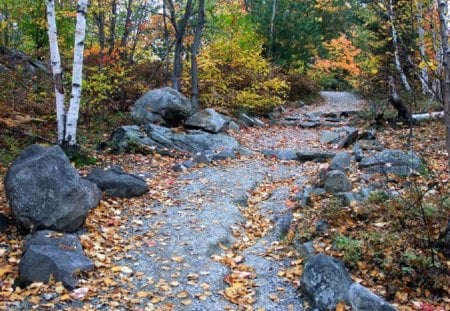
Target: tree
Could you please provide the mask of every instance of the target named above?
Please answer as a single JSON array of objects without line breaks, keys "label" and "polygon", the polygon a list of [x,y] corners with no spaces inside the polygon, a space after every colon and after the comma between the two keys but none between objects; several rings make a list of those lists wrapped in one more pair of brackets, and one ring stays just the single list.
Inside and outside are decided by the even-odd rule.
[{"label": "tree", "polygon": [[446,140],[446,146],[448,157],[448,165],[447,169],[450,170],[450,66],[450,55],[449,44],[448,42],[449,38],[448,31],[449,33],[448,21],[449,23],[448,14],[448,0],[437,0],[440,24],[441,45],[441,49],[443,52],[441,61],[443,69],[441,80],[444,80],[441,84],[442,99],[444,107],[444,111]]},{"label": "tree", "polygon": [[55,13],[55,1],[51,0],[46,0],[47,9],[48,31],[53,77],[55,88],[57,119],[57,135],[58,143],[64,147],[71,147],[76,146],[76,139],[79,110],[81,96],[82,78],[83,56],[86,25],[87,4],[88,0],[78,0],[77,9],[77,19],[75,33],[73,68],[72,81],[72,88],[69,106],[66,109],[62,75],[61,60],[59,49]]},{"label": "tree", "polygon": [[197,23],[195,27],[194,34],[194,39],[191,48],[191,76],[192,94],[191,101],[194,110],[198,110],[199,85],[197,57],[201,42],[202,34],[205,22],[205,0],[199,0],[198,13],[198,18]]},{"label": "tree", "polygon": [[190,18],[192,14],[192,0],[187,0],[181,19],[178,19],[176,5],[173,0],[164,0],[167,1],[167,6],[170,13],[169,19],[175,31],[175,43],[173,60],[172,81],[172,88],[173,88],[179,91],[181,88],[181,80],[183,68],[182,56],[183,48],[183,39],[185,38],[186,30]]}]

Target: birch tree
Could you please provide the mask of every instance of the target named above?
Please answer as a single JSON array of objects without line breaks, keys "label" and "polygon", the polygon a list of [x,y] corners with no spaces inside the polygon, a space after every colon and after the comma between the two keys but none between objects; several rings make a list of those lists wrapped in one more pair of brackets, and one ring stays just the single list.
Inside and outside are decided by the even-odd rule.
[{"label": "birch tree", "polygon": [[87,4],[88,0],[78,0],[74,48],[73,70],[72,77],[72,87],[69,105],[70,106],[66,107],[62,76],[61,59],[58,44],[58,40],[55,13],[55,1],[51,0],[46,0],[47,10],[48,34],[49,38],[51,59],[53,77],[55,88],[57,123],[57,134],[58,144],[68,147],[76,145],[77,124],[78,120],[82,86],[82,77],[83,57],[86,23]]},{"label": "birch tree", "polygon": [[394,59],[396,67],[401,79],[403,87],[404,87],[405,91],[410,92],[411,92],[411,87],[409,83],[406,75],[401,64],[401,62],[399,54],[399,45],[397,31],[394,22],[395,22],[393,5],[392,0],[389,0],[388,15],[391,26],[391,30],[392,40],[394,51]]},{"label": "birch tree", "polygon": [[448,0],[437,0],[438,9],[439,15],[440,26],[441,42],[442,57],[441,62],[443,69],[441,86],[442,100],[444,108],[444,114],[446,138],[446,146],[448,157],[448,165],[447,169],[450,170],[450,67],[450,53],[448,39],[449,41],[448,12]]}]

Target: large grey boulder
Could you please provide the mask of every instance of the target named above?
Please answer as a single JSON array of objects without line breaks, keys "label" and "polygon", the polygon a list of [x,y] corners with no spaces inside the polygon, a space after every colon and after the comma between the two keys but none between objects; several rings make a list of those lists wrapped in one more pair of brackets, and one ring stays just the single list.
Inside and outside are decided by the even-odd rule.
[{"label": "large grey boulder", "polygon": [[386,149],[380,152],[378,152],[370,156],[362,158],[359,164],[367,173],[378,173],[389,174],[391,173],[400,176],[408,176],[415,171],[424,174],[428,171],[427,170],[425,163],[422,158],[412,151],[406,152],[399,150]]},{"label": "large grey boulder", "polygon": [[182,123],[186,118],[190,116],[192,108],[191,102],[183,95],[180,92],[168,87],[158,89],[150,90],[140,98],[135,103],[131,110],[131,116],[137,121],[141,123],[149,123],[160,122],[169,126],[175,126]]},{"label": "large grey boulder", "polygon": [[144,179],[134,175],[125,173],[122,168],[118,166],[115,166],[107,169],[95,168],[84,178],[94,183],[109,196],[122,197],[135,197],[140,196],[149,190],[148,186]]},{"label": "large grey boulder", "polygon": [[324,144],[338,143],[341,138],[340,134],[338,132],[334,131],[323,131],[320,136],[320,142]]},{"label": "large grey boulder", "polygon": [[80,243],[77,236],[70,234],[63,234],[48,230],[38,231],[34,234],[26,239],[23,251],[23,255],[19,267],[19,277],[22,282],[26,284],[34,282],[48,282],[52,276],[57,281],[61,281],[64,285],[70,289],[74,288],[77,282],[76,275],[81,271],[87,271],[94,267],[92,263],[84,254]]},{"label": "large grey boulder", "polygon": [[226,123],[226,120],[218,113],[213,109],[208,108],[200,111],[191,116],[186,120],[184,124],[186,128],[199,129],[209,132],[213,133],[217,133],[221,131]]},{"label": "large grey boulder", "polygon": [[327,192],[332,193],[346,192],[350,190],[351,190],[351,184],[349,180],[346,175],[342,171],[336,170],[332,170],[326,174],[325,179],[324,187]]},{"label": "large grey boulder", "polygon": [[357,311],[395,311],[396,309],[380,297],[376,295],[366,288],[359,284],[355,283],[350,286],[348,294],[348,299],[352,307],[352,310]]},{"label": "large grey boulder", "polygon": [[213,152],[228,149],[238,149],[239,143],[233,138],[224,134],[214,134],[197,130],[184,133],[177,133],[168,128],[148,123],[145,127],[145,134],[136,126],[122,126],[115,130],[107,143],[113,151],[122,152],[137,151],[143,153],[153,150],[162,150],[166,149],[194,153],[203,153],[207,151]]},{"label": "large grey boulder", "polygon": [[321,254],[309,256],[305,264],[303,274],[301,278],[301,289],[311,300],[316,308],[320,310],[334,310],[337,303],[347,300],[347,294],[352,282],[350,275],[345,268],[344,264],[340,260]]},{"label": "large grey boulder", "polygon": [[223,149],[235,149],[239,147],[239,143],[233,138],[224,134],[214,134],[201,131],[192,131],[185,133],[175,133],[171,130],[163,127],[151,124],[148,124],[145,129],[148,136],[153,142],[154,146],[165,148],[194,153],[203,153],[210,150],[212,152]]},{"label": "large grey boulder", "polygon": [[[130,153],[137,152],[145,154],[149,153],[152,151],[150,147],[154,142],[143,132],[141,130],[138,126],[134,125],[125,125],[117,128],[112,132],[106,144],[110,148],[112,153]],[[169,131],[171,129],[166,129]]]},{"label": "large grey boulder", "polygon": [[71,232],[77,230],[83,223],[89,211],[98,205],[101,198],[101,190],[93,183],[81,178],[76,170],[72,167],[68,158],[59,146],[45,147],[33,145],[24,150],[17,158],[7,172],[5,179],[5,192],[10,205],[13,220],[20,231],[25,232],[47,229],[64,232]]}]

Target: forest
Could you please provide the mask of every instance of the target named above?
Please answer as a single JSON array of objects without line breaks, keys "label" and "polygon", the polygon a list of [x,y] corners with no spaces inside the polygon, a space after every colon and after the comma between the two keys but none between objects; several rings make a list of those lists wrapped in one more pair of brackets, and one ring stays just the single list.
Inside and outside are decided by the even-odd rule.
[{"label": "forest", "polygon": [[[270,310],[390,310],[450,310],[450,194],[448,185],[450,166],[450,88],[449,1],[442,0],[15,0],[0,1],[0,177],[4,180],[0,185],[0,309],[116,310]],[[84,213],[80,225],[64,228],[39,222],[28,226],[28,216],[20,216],[15,203],[18,186],[12,185],[17,165],[29,149],[32,154],[57,145],[65,152],[77,178],[88,179],[97,168],[142,179],[145,194],[120,196],[100,187],[99,200]],[[73,273],[69,282],[53,273],[46,279],[23,280],[30,238],[47,229],[59,232],[50,235],[81,246],[91,263],[87,271]],[[316,253],[341,260],[350,274],[336,282],[362,286],[325,303],[308,289],[306,271]],[[177,96],[177,109],[171,119],[153,108],[145,108],[151,115],[137,119],[138,105],[156,94],[152,91]],[[197,267],[194,256],[174,242],[184,234],[201,247],[208,242],[206,259],[197,259],[209,268]],[[42,192],[53,198],[51,176],[45,175]],[[155,262],[155,271],[145,268],[139,249]],[[190,119],[198,114],[212,118],[204,128]],[[263,277],[271,265],[276,266],[271,283]],[[211,241],[195,234],[212,229]],[[216,146],[205,149],[195,135]],[[207,202],[214,202],[221,211],[208,211]],[[198,214],[184,211],[192,204],[198,208]],[[199,225],[193,234],[182,230]],[[229,270],[222,276],[216,264]],[[217,228],[223,220],[226,233]],[[35,181],[23,187],[37,187]]]}]

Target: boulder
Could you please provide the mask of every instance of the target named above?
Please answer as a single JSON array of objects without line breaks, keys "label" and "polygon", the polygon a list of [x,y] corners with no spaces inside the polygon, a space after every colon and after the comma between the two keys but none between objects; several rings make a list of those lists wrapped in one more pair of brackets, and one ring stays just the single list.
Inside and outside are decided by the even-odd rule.
[{"label": "boulder", "polygon": [[232,120],[228,123],[227,128],[228,129],[232,131],[239,132],[240,130],[240,126],[234,121]]},{"label": "boulder", "polygon": [[376,140],[371,139],[371,140],[364,139],[360,139],[357,143],[363,150],[373,150],[380,151],[384,150],[384,144]]},{"label": "boulder", "polygon": [[371,173],[394,174],[400,176],[408,176],[415,171],[425,175],[427,171],[426,166],[422,158],[412,151],[408,152],[397,150],[386,149],[371,156],[365,157],[359,163],[360,167],[363,168],[366,173]]},{"label": "boulder", "polygon": [[260,127],[264,127],[265,125],[261,120],[255,117],[251,117],[244,113],[242,113],[239,117],[239,119],[243,125],[247,126],[248,127],[256,127],[254,126]]},{"label": "boulder", "polygon": [[239,143],[235,139],[230,136],[223,134],[215,134],[207,133],[200,131],[192,131],[185,134],[174,134],[172,137],[175,146],[184,151],[192,152],[192,153],[209,151],[213,152],[221,150],[232,149],[236,149],[239,147]]},{"label": "boulder", "polygon": [[78,173],[72,166],[68,158],[59,146],[45,147],[33,145],[24,150],[17,158],[7,172],[5,179],[5,193],[11,207],[12,217],[14,222],[20,231],[25,232],[46,229],[64,232],[71,232],[77,230],[83,223],[89,211],[98,205],[101,198],[101,192],[97,185],[80,177]]},{"label": "boulder", "polygon": [[134,175],[125,173],[122,168],[118,166],[115,166],[108,169],[95,168],[84,178],[94,183],[109,196],[122,197],[138,197],[148,191],[148,186],[144,179]]},{"label": "boulder", "polygon": [[327,144],[338,143],[341,138],[340,134],[338,132],[332,131],[323,131],[321,134],[320,138],[320,142],[324,144]]},{"label": "boulder", "polygon": [[275,218],[275,231],[278,236],[282,239],[288,234],[292,224],[294,218],[293,215],[292,211],[289,211],[284,214],[280,215]]},{"label": "boulder", "polygon": [[158,148],[165,148],[188,152],[195,153],[203,153],[210,150],[211,152],[223,149],[233,149],[239,147],[238,142],[233,138],[224,134],[214,134],[201,131],[191,131],[187,133],[175,133],[171,130],[163,127],[151,124],[148,124],[145,129],[146,132],[151,141],[151,146],[152,145]]},{"label": "boulder", "polygon": [[226,123],[226,120],[218,113],[213,109],[207,108],[209,109],[202,110],[189,117],[185,122],[184,126],[187,128],[198,129],[213,133],[217,133],[221,131]]},{"label": "boulder", "polygon": [[380,297],[376,295],[366,288],[359,284],[355,283],[350,286],[348,294],[348,299],[352,307],[352,310],[357,311],[395,311],[396,309]]},{"label": "boulder", "polygon": [[367,140],[375,140],[376,138],[377,133],[376,129],[370,128],[365,130],[360,134],[358,138],[360,139]]},{"label": "boulder", "polygon": [[346,134],[344,136],[338,143],[338,148],[345,148],[351,146],[357,140],[358,136],[358,130],[354,128],[350,128],[350,127],[345,130]]},{"label": "boulder", "polygon": [[140,98],[135,103],[131,110],[131,115],[137,122],[144,123],[149,123],[160,122],[169,126],[175,126],[181,124],[186,118],[190,116],[192,108],[191,102],[183,95],[179,92],[169,87],[166,87],[158,89],[150,90]]},{"label": "boulder", "polygon": [[137,152],[145,154],[151,153],[152,149],[149,147],[153,145],[152,140],[145,135],[138,126],[134,125],[126,125],[116,128],[111,134],[109,139],[105,145],[110,147],[112,153],[118,154],[121,153],[133,153]]},{"label": "boulder", "polygon": [[63,285],[71,289],[75,288],[77,281],[76,276],[81,271],[87,271],[94,267],[92,263],[84,254],[80,243],[77,236],[70,234],[63,234],[48,230],[44,230],[27,237],[24,246],[23,255],[20,262],[19,269],[19,277],[22,282],[26,284],[34,282],[48,282],[52,276],[57,281],[61,281]]},{"label": "boulder", "polygon": [[235,149],[239,147],[238,142],[233,138],[224,134],[214,134],[201,131],[190,131],[186,133],[176,133],[169,128],[148,123],[145,127],[146,136],[137,126],[122,126],[115,130],[107,143],[113,152],[133,152],[137,151],[143,153],[147,153],[153,150],[157,150],[161,151],[167,149],[195,153],[200,153],[208,151],[212,152],[220,150],[231,149]]},{"label": "boulder", "polygon": [[308,161],[325,162],[329,159],[335,156],[335,153],[331,152],[321,151],[307,150],[303,150],[305,151],[301,151],[297,152],[297,160],[300,161]]},{"label": "boulder", "polygon": [[340,152],[333,157],[330,163],[330,170],[338,170],[344,172],[350,168],[351,161],[351,157],[346,153],[344,152]]},{"label": "boulder", "polygon": [[355,192],[339,192],[341,193],[336,193],[336,197],[341,199],[344,206],[350,206],[356,202],[360,202],[364,201],[364,198],[362,194]]},{"label": "boulder", "polygon": [[321,188],[307,187],[300,192],[296,195],[294,199],[299,201],[299,203],[301,207],[305,207],[311,204],[311,197],[314,196],[320,196],[326,194],[326,193],[325,189]]},{"label": "boulder", "polygon": [[363,159],[364,155],[363,149],[362,149],[361,145],[358,144],[360,143],[355,143],[352,150],[354,160],[357,162],[359,162]]},{"label": "boulder", "polygon": [[294,239],[293,244],[294,247],[302,258],[307,258],[310,256],[315,254],[316,252],[312,241],[305,242],[303,243],[299,238],[298,240],[297,235]]},{"label": "boulder", "polygon": [[304,271],[300,281],[302,290],[311,300],[316,308],[320,310],[334,310],[337,303],[347,300],[347,293],[352,283],[350,275],[345,268],[344,264],[340,260],[321,254],[309,256],[304,267]]},{"label": "boulder", "polygon": [[318,220],[317,222],[316,220],[315,226],[316,232],[320,233],[324,233],[328,228],[328,222],[325,220]]},{"label": "boulder", "polygon": [[263,155],[267,157],[273,157],[280,160],[297,160],[297,152],[293,150],[272,150],[266,149],[262,151]]},{"label": "boulder", "polygon": [[297,125],[302,128],[315,128],[321,126],[321,123],[316,121],[317,122],[307,121],[299,121]]},{"label": "boulder", "polygon": [[337,170],[334,170],[330,171],[326,174],[325,179],[324,187],[327,192],[332,193],[346,192],[350,190],[351,188],[351,184],[345,173],[342,172]]},{"label": "boulder", "polygon": [[211,158],[214,161],[223,161],[229,159],[235,159],[236,157],[236,153],[234,149],[226,149],[212,155]]}]

